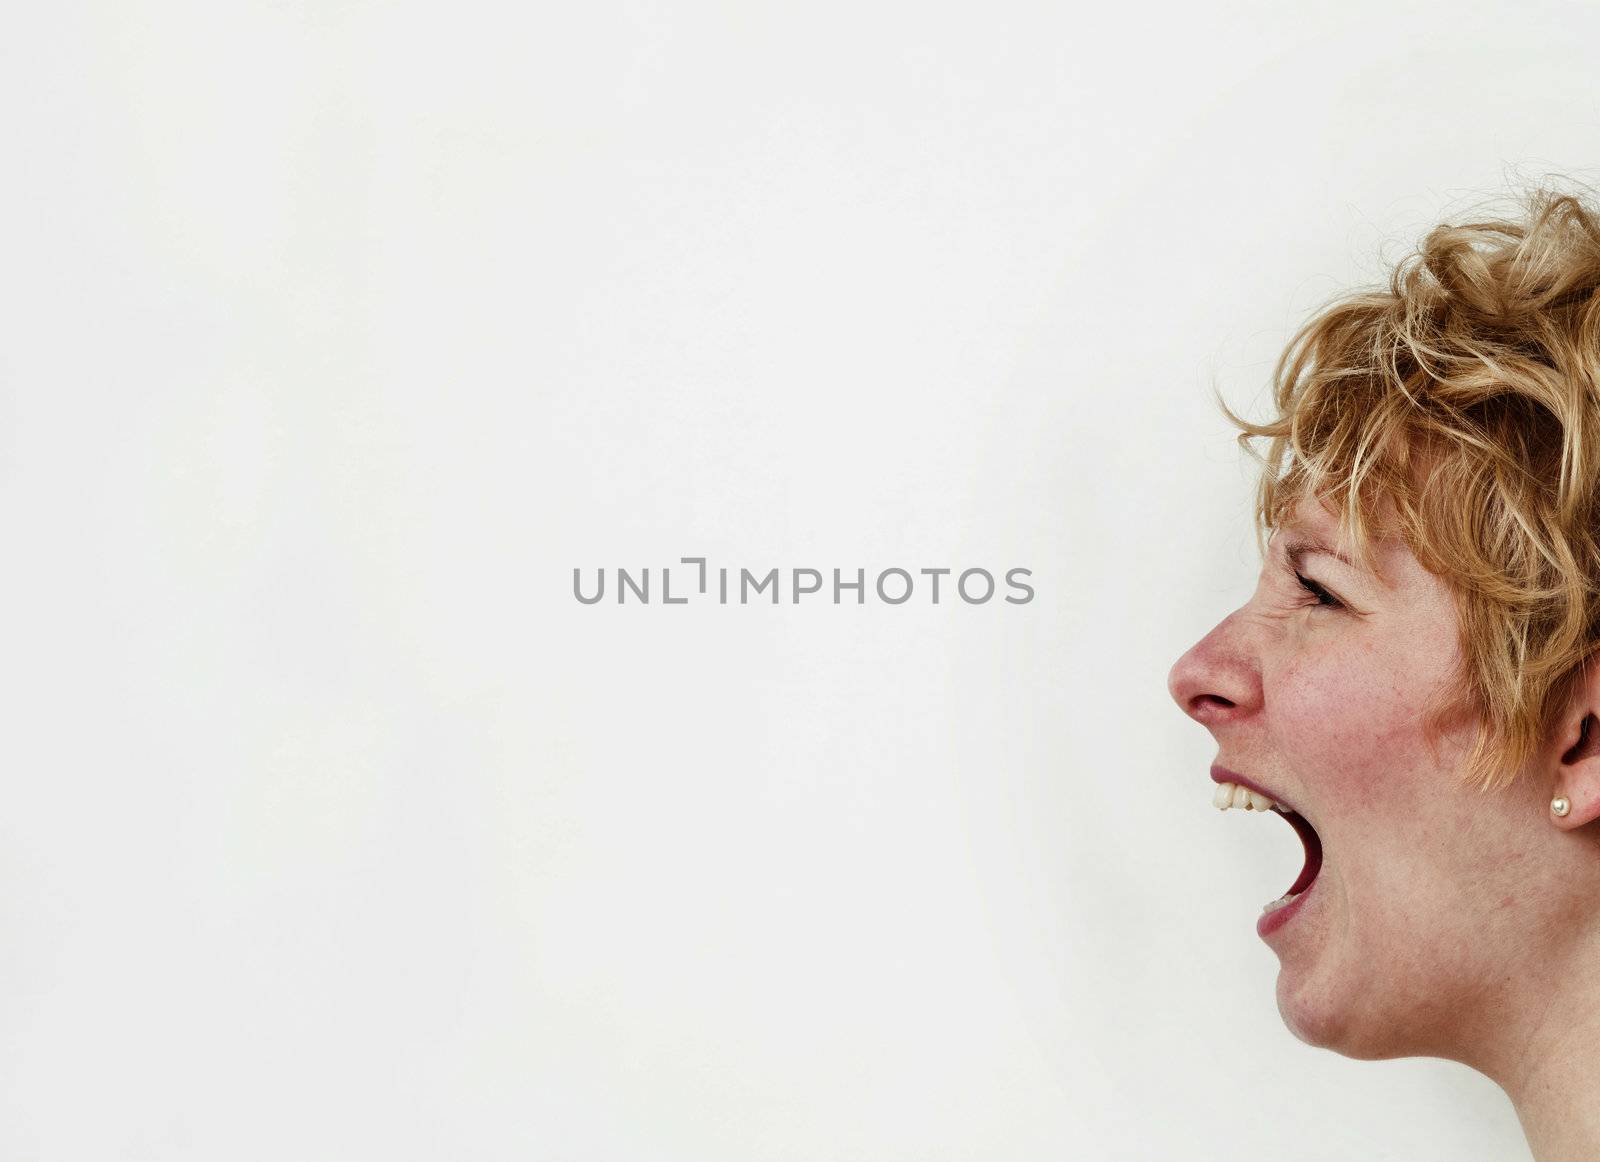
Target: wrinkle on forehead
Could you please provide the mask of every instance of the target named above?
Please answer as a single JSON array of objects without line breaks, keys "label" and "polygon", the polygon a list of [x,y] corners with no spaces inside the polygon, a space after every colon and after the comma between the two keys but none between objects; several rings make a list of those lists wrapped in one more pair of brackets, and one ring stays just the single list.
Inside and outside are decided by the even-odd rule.
[{"label": "wrinkle on forehead", "polygon": [[1370,577],[1383,589],[1392,590],[1398,587],[1406,576],[1420,569],[1403,538],[1391,531],[1379,531],[1368,534],[1365,545],[1367,552],[1364,556],[1343,525],[1339,514],[1325,504],[1303,497],[1295,504],[1288,518],[1274,532],[1273,540],[1286,552],[1298,549],[1302,552],[1322,551],[1342,561],[1351,569]]},{"label": "wrinkle on forehead", "polygon": [[1449,578],[1425,566],[1409,520],[1418,518],[1417,502],[1429,489],[1448,451],[1420,432],[1392,444],[1386,463],[1391,470],[1354,483],[1336,474],[1314,473],[1283,482],[1272,508],[1280,520],[1273,526],[1323,543],[1386,591],[1403,586],[1409,578],[1426,584],[1435,580],[1454,590]]}]

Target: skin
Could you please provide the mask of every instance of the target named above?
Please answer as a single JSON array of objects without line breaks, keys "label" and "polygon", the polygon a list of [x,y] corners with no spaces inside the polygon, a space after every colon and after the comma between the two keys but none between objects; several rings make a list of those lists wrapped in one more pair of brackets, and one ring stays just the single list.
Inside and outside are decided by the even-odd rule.
[{"label": "skin", "polygon": [[[1180,707],[1214,735],[1218,763],[1277,793],[1310,821],[1324,844],[1322,869],[1296,915],[1266,939],[1280,961],[1276,1001],[1286,1024],[1301,1040],[1361,1059],[1427,1055],[1458,1060],[1491,1076],[1510,1095],[1539,1162],[1600,1158],[1600,826],[1586,826],[1600,815],[1600,667],[1509,790],[1483,793],[1460,779],[1476,723],[1464,718],[1430,742],[1421,722],[1435,692],[1460,690],[1459,621],[1448,584],[1425,570],[1399,539],[1380,541],[1376,574],[1337,558],[1358,558],[1339,538],[1336,515],[1306,500],[1272,540],[1254,595],[1184,654],[1170,671],[1169,690]],[[1304,554],[1298,572],[1322,592],[1308,592],[1283,550],[1290,539],[1318,541],[1332,550]],[[1574,805],[1564,820],[1550,811],[1553,796],[1566,795]]]}]

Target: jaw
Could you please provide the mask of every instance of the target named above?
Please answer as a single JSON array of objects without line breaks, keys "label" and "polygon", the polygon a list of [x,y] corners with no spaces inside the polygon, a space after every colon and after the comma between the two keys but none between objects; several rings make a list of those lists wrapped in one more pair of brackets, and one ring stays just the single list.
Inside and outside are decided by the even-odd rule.
[{"label": "jaw", "polygon": [[1287,1027],[1303,1043],[1361,1061],[1424,1055],[1462,1060],[1471,1016],[1488,1000],[1461,980],[1441,977],[1427,952],[1448,942],[1442,934],[1417,931],[1410,908],[1408,898],[1368,883],[1354,890],[1335,862],[1325,861],[1304,911],[1284,937],[1271,943],[1281,962],[1276,984],[1277,1008]]}]

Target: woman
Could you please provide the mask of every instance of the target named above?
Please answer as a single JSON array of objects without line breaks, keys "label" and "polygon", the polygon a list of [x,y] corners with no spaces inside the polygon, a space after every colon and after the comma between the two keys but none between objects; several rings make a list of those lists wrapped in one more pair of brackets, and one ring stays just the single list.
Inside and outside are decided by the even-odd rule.
[{"label": "woman", "polygon": [[1576,196],[1537,192],[1508,220],[1437,227],[1380,292],[1354,294],[1321,311],[1292,341],[1275,374],[1276,417],[1257,425],[1229,413],[1243,444],[1268,439],[1255,515],[1265,560],[1255,593],[1175,663],[1168,684],[1177,703],[1216,739],[1216,803],[1281,813],[1305,839],[1306,865],[1290,891],[1266,908],[1256,928],[1279,958],[1278,1009],[1299,1038],[1361,1059],[1434,1054],[1485,1072],[1509,1093],[1537,1160],[1600,1159],[1600,754],[1600,667],[1587,665],[1600,640],[1600,211]]}]

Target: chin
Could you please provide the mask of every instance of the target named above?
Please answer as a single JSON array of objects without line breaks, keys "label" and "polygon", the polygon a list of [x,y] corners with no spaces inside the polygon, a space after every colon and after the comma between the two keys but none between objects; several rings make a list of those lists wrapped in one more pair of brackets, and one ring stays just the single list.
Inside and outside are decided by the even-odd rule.
[{"label": "chin", "polygon": [[1330,1050],[1353,1059],[1374,1060],[1408,1056],[1418,1052],[1402,1012],[1396,1013],[1369,985],[1330,990],[1302,980],[1287,970],[1279,970],[1276,994],[1278,1011],[1291,1033],[1307,1045]]}]

